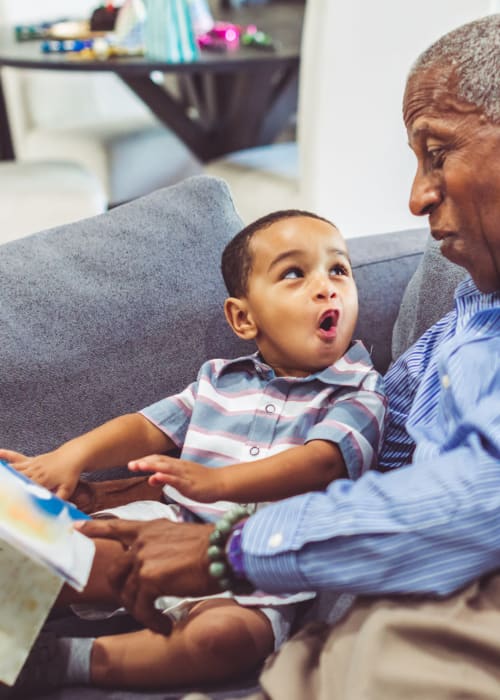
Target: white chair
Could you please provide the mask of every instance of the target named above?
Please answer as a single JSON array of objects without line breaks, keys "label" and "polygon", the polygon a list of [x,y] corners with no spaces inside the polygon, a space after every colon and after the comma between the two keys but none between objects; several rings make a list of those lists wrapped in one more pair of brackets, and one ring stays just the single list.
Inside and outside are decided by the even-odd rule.
[{"label": "white chair", "polygon": [[51,161],[29,162],[0,162],[0,243],[4,243],[37,231],[82,219],[105,212],[107,205],[105,194],[97,178],[76,163]]},{"label": "white chair", "polygon": [[240,215],[247,222],[274,209],[293,207],[310,209],[335,221],[347,237],[351,236],[420,227],[421,223],[409,213],[407,205],[414,162],[408,146],[401,114],[402,97],[407,74],[418,54],[443,33],[465,22],[494,11],[491,0],[422,0],[411,5],[400,0],[381,0],[377,3],[352,2],[348,0],[306,0],[299,81],[298,131],[297,144],[278,144],[233,154],[213,162],[204,168],[207,173],[223,177],[229,183]]},{"label": "white chair", "polygon": [[[18,160],[31,162],[50,159],[70,160],[95,173],[102,183],[110,203],[115,204],[132,199],[201,171],[201,165],[177,136],[161,124],[135,95],[114,75],[106,73],[69,73],[62,71],[46,71],[2,68],[2,80],[15,153]],[[96,4],[95,0],[74,0],[70,3],[58,0],[43,3],[26,0],[0,0],[0,22],[10,25],[43,19],[51,20],[71,14],[88,18]]]}]

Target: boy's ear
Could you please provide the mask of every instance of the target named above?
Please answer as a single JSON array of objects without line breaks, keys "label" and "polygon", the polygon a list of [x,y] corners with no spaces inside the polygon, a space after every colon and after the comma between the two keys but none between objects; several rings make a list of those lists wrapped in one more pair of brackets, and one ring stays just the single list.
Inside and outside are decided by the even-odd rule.
[{"label": "boy's ear", "polygon": [[237,336],[244,340],[251,340],[255,338],[257,334],[257,328],[253,320],[252,316],[245,299],[230,297],[225,300],[224,307],[224,312],[228,323]]}]

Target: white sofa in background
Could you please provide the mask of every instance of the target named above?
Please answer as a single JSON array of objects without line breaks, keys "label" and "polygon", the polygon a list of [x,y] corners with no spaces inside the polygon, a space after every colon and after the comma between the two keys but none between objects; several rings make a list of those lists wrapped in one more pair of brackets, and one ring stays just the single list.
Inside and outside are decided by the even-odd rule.
[{"label": "white sofa in background", "polygon": [[40,230],[69,223],[104,212],[107,207],[106,195],[97,177],[77,164],[71,162],[41,161],[32,163],[12,162],[0,162],[0,244],[8,242]]}]

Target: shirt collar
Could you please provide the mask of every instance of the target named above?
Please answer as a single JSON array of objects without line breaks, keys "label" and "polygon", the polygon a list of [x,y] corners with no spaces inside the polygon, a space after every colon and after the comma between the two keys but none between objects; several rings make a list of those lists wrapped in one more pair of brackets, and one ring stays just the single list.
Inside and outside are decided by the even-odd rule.
[{"label": "shirt collar", "polygon": [[220,374],[244,368],[256,373],[267,381],[274,380],[281,380],[291,383],[304,383],[314,381],[318,381],[329,385],[358,387],[366,375],[373,370],[373,365],[368,351],[360,340],[354,340],[344,356],[331,366],[305,377],[277,377],[272,369],[263,359],[258,351],[249,355],[227,360],[220,370]]},{"label": "shirt collar", "polygon": [[483,293],[479,290],[471,277],[469,275],[457,285],[455,292],[455,301],[458,301],[462,299],[468,302],[472,300],[480,300],[489,307],[493,307],[500,304],[500,291],[497,291],[489,293]]},{"label": "shirt collar", "polygon": [[486,311],[500,307],[500,291],[488,293],[481,293],[470,276],[467,276],[457,287],[455,291],[455,305],[457,317],[456,328],[457,332],[463,329],[474,315],[480,312]]}]

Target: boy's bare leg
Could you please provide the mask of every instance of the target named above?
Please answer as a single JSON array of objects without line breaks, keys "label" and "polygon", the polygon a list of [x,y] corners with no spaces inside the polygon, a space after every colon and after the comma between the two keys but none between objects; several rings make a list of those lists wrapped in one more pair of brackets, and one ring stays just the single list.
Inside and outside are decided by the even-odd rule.
[{"label": "boy's bare leg", "polygon": [[88,582],[86,588],[80,594],[68,585],[64,585],[54,606],[59,607],[75,603],[115,604],[121,608],[121,604],[117,599],[110,586],[107,577],[107,572],[111,563],[115,558],[123,553],[123,547],[119,542],[111,540],[95,539],[96,550],[92,567]]},{"label": "boy's bare leg", "polygon": [[169,637],[146,630],[124,634],[97,638],[94,643],[91,656],[91,681],[93,685],[112,687],[163,687],[223,681],[236,677],[257,667],[273,649],[274,637],[269,619],[258,609],[240,606],[230,599],[216,599],[200,603],[191,610],[187,619],[177,625]]}]

